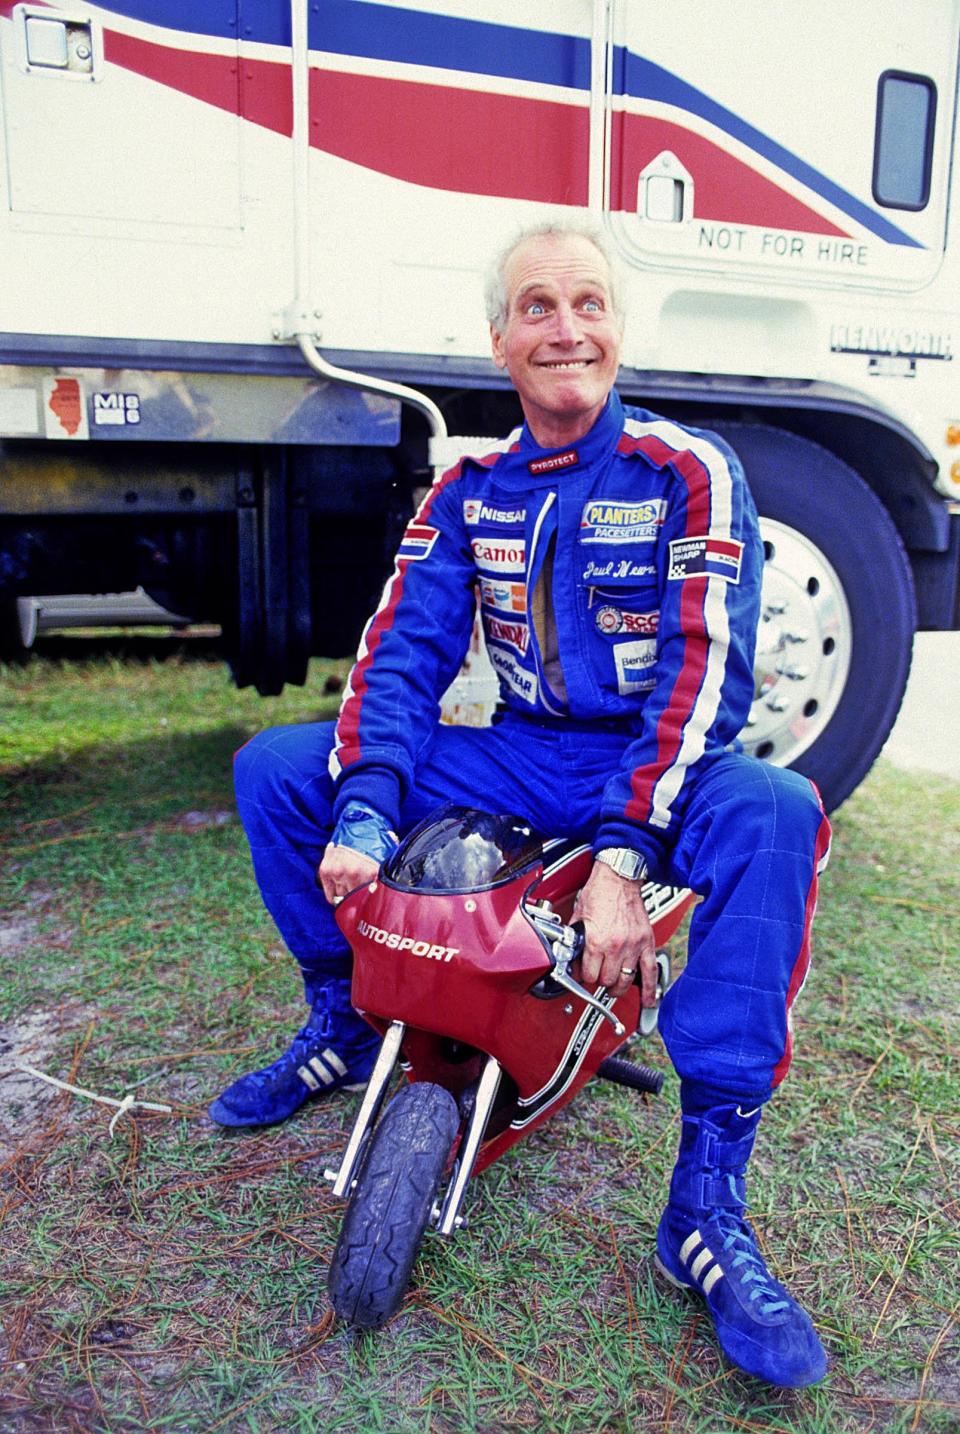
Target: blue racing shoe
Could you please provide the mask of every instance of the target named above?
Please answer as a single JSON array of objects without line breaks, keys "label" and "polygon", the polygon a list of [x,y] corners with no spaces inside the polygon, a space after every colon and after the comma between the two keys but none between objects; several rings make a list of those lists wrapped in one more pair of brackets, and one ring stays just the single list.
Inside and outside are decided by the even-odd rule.
[{"label": "blue racing shoe", "polygon": [[742,1114],[739,1105],[718,1106],[698,1116],[684,1115],[680,1151],[671,1183],[670,1198],[658,1227],[656,1265],[668,1280],[704,1298],[723,1352],[741,1370],[774,1386],[801,1387],[818,1382],[827,1372],[827,1358],[809,1316],[768,1271],[751,1228],[742,1212],[746,1209],[744,1176],[760,1115],[759,1109]]},{"label": "blue racing shoe", "polygon": [[292,1116],[307,1100],[339,1090],[358,1090],[366,1084],[382,1040],[349,1004],[350,980],[337,980],[308,987],[312,1002],[311,1015],[286,1052],[271,1065],[243,1076],[227,1088],[209,1107],[210,1118],[222,1126],[235,1127],[275,1124]]}]

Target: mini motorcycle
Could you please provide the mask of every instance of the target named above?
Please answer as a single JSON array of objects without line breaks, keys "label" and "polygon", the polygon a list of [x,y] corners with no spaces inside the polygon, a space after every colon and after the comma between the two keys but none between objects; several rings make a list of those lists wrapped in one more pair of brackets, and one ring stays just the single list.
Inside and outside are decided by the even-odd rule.
[{"label": "mini motorcycle", "polygon": [[[427,1227],[448,1238],[464,1225],[463,1206],[469,1180],[568,1102],[593,1075],[656,1094],[663,1082],[660,1073],[615,1054],[635,1033],[655,1030],[656,1010],[642,1010],[637,984],[615,1001],[602,985],[590,992],[570,973],[582,952],[583,929],[566,924],[593,862],[590,848],[574,841],[544,838],[522,820],[449,805],[413,830],[371,883],[348,895],[337,908],[337,919],[354,952],[352,1001],[384,1038],[338,1170],[325,1172],[336,1196],[350,1198],[329,1270],[328,1289],[335,1314],[356,1326],[375,1328],[391,1317],[404,1297],[412,1267]],[[693,898],[688,891],[649,883],[642,890],[659,948],[675,931]],[[377,1120],[397,1063],[409,1077]],[[658,1000],[669,983],[669,958],[658,948]]]}]

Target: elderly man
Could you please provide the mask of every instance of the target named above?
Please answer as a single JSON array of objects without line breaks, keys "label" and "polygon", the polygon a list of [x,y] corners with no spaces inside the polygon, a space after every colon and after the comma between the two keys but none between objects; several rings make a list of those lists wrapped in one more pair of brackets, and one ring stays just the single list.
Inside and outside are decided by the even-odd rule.
[{"label": "elderly man", "polygon": [[[745,1215],[745,1171],[762,1108],[790,1063],[789,1007],[806,973],[818,870],[826,855],[829,827],[808,781],[738,754],[735,741],[749,711],[762,562],[756,514],[737,458],[718,438],[622,405],[615,391],[623,323],[604,242],[593,232],[546,225],[524,233],[500,258],[487,293],[494,362],[509,372],[526,420],[495,452],[463,461],[436,482],[407,530],[379,609],[367,627],[337,723],[275,729],[256,737],[237,757],[237,794],[262,895],[303,974],[310,1017],[280,1060],[235,1082],[211,1106],[212,1119],[229,1126],[282,1121],[309,1098],[363,1083],[369,1073],[377,1042],[350,1006],[350,955],[332,917],[332,904],[372,877],[400,834],[445,800],[518,814],[545,832],[591,840],[596,859],[575,912],[586,926],[583,978],[622,995],[639,969],[645,1005],[654,998],[655,945],[640,890],[648,874],[702,895],[692,923],[686,969],[664,999],[659,1029],[681,1081],[681,1146],[657,1237],[657,1265],[669,1280],[704,1297],[723,1350],[742,1369],[776,1385],[801,1386],[822,1378],[827,1360],[809,1318],[769,1274]],[[505,711],[489,730],[439,726],[437,701],[462,664],[478,599]]]}]

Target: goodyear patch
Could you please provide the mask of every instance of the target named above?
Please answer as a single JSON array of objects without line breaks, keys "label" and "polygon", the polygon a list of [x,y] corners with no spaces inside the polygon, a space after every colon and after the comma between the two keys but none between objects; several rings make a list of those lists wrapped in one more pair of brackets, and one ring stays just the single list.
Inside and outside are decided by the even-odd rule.
[{"label": "goodyear patch", "polygon": [[499,677],[507,685],[522,699],[530,703],[535,703],[537,695],[534,676],[521,668],[509,654],[492,645],[489,649],[489,657]]},{"label": "goodyear patch", "polygon": [[480,582],[480,597],[483,605],[499,612],[525,614],[526,610],[526,587],[524,583],[481,577]]},{"label": "goodyear patch", "polygon": [[627,543],[656,541],[666,513],[666,499],[656,498],[639,503],[614,500],[592,500],[584,506],[580,526],[581,540],[586,543]]},{"label": "goodyear patch", "polygon": [[669,545],[668,580],[679,581],[702,576],[714,576],[736,584],[740,579],[743,544],[734,540],[701,536],[694,538],[672,540]]},{"label": "goodyear patch", "polygon": [[627,611],[611,604],[605,604],[595,612],[595,625],[598,631],[606,635],[613,635],[624,633],[651,636],[657,634],[659,622],[659,611],[643,612],[635,612]]},{"label": "goodyear patch", "polygon": [[618,643],[612,648],[617,672],[618,690],[622,696],[652,689],[656,683],[656,639],[646,639],[632,642]]}]

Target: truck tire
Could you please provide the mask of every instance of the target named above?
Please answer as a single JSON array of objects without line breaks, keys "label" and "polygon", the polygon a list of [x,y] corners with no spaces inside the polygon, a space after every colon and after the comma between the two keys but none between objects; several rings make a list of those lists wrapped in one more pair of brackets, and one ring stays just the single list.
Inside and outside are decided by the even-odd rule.
[{"label": "truck tire", "polygon": [[714,426],[740,456],[760,514],[766,559],[755,672],[756,688],[750,719],[742,735],[746,750],[760,758],[798,770],[816,782],[828,811],[837,807],[865,777],[886,740],[900,708],[909,673],[917,614],[911,572],[904,546],[886,510],[862,478],[835,455],[809,440],[779,429],[734,424]]},{"label": "truck tire", "polygon": [[458,1104],[446,1089],[428,1082],[417,1082],[402,1088],[390,1103],[368,1143],[330,1265],[327,1290],[336,1316],[362,1328],[378,1328],[396,1312],[402,1301],[459,1124]]}]

